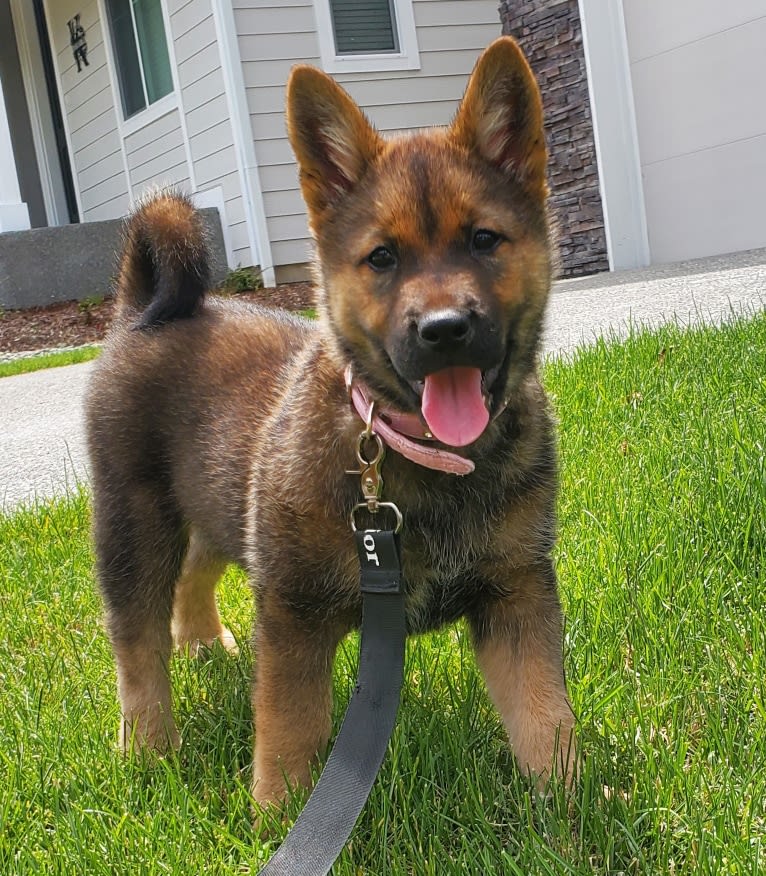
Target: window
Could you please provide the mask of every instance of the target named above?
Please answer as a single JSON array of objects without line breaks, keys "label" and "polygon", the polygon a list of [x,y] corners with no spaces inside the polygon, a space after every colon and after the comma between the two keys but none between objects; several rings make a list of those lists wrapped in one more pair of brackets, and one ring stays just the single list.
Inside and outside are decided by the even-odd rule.
[{"label": "window", "polygon": [[329,4],[332,20],[335,48],[337,55],[360,54],[376,54],[398,51],[398,35],[396,26],[395,15],[391,0],[330,0]]},{"label": "window", "polygon": [[412,0],[315,0],[321,54],[324,70],[333,73],[415,69],[420,68]]},{"label": "window", "polygon": [[173,91],[173,84],[166,40],[161,0],[106,0],[106,7],[109,20],[123,108],[124,118],[129,118]]}]

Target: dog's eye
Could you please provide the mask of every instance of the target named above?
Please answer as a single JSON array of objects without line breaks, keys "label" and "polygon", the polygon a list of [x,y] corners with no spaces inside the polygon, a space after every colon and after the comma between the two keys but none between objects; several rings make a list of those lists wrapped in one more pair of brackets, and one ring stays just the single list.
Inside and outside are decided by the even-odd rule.
[{"label": "dog's eye", "polygon": [[472,251],[476,253],[491,253],[497,246],[501,239],[500,235],[488,229],[479,229],[474,232],[471,244]]},{"label": "dog's eye", "polygon": [[396,256],[391,250],[384,246],[378,246],[370,253],[366,260],[369,265],[376,271],[385,271],[390,270],[396,267],[398,262]]}]

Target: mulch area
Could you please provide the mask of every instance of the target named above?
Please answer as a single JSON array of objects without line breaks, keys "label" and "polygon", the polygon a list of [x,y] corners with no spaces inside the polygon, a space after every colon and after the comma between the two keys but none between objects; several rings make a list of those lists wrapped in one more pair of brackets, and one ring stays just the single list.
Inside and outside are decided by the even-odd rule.
[{"label": "mulch area", "polygon": [[[102,341],[111,324],[113,309],[113,299],[106,299],[102,301],[67,302],[41,307],[18,310],[0,311],[0,354],[84,345]],[[311,307],[313,303],[313,286],[309,283],[294,283],[237,294],[236,298],[296,311]]]}]

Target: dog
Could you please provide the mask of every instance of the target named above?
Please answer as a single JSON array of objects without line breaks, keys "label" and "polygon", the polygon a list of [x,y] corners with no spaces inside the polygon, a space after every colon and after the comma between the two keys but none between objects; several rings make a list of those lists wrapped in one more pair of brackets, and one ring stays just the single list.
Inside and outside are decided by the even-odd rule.
[{"label": "dog", "polygon": [[546,154],[540,93],[524,56],[512,38],[503,36],[481,54],[451,126],[384,140],[335,80],[308,65],[293,68],[287,86],[287,124],[314,241],[317,321],[206,295],[209,271],[202,221],[186,198],[165,192],[142,203],[129,220],[117,284],[115,323],[90,382],[86,410],[93,493],[93,532],[98,580],[117,668],[123,747],[164,751],[180,743],[172,714],[168,665],[173,644],[195,650],[216,640],[233,649],[236,643],[219,619],[213,590],[228,562],[248,569],[256,603],[255,628],[253,798],[261,807],[283,800],[290,785],[306,785],[331,736],[332,660],[340,640],[361,621],[360,571],[348,518],[360,500],[360,478],[348,475],[365,419],[385,437],[384,496],[401,510],[407,630],[414,635],[465,618],[481,671],[521,769],[542,787],[555,775],[571,783],[576,771],[574,720],[565,685],[562,655],[562,617],[551,553],[555,539],[557,456],[552,416],[537,374],[539,338],[555,260],[547,209]]}]

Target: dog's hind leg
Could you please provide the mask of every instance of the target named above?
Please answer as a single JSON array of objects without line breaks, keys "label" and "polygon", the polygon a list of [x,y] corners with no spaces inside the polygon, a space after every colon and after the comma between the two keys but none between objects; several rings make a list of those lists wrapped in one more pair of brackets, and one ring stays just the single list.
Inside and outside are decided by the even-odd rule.
[{"label": "dog's hind leg", "polygon": [[180,515],[167,495],[155,488],[134,486],[125,494],[105,496],[97,487],[94,491],[94,535],[99,583],[105,604],[106,622],[116,661],[122,717],[119,738],[122,749],[154,749],[161,752],[180,744],[172,713],[168,667],[171,651],[171,617],[174,586],[179,575],[186,540]]},{"label": "dog's hind leg", "polygon": [[216,552],[210,549],[199,532],[192,528],[180,577],[176,585],[173,606],[172,629],[174,642],[177,647],[188,650],[191,655],[196,656],[202,646],[211,646],[215,640],[220,641],[224,648],[232,654],[239,652],[232,633],[222,625],[215,600],[215,588],[227,565],[227,561]]}]

